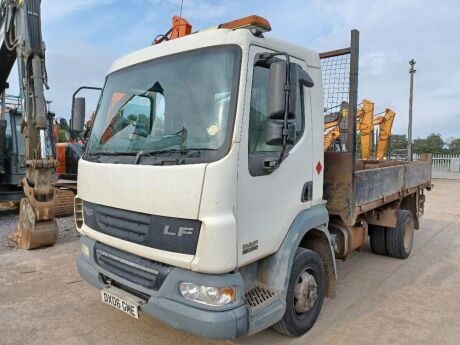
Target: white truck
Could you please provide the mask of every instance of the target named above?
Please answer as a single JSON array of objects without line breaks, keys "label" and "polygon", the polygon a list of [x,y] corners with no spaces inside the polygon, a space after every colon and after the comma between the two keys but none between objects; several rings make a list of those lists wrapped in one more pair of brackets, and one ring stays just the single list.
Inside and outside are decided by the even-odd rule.
[{"label": "white truck", "polygon": [[[287,335],[300,336],[313,326],[320,312],[324,297],[335,297],[336,259],[344,259],[351,251],[361,248],[370,234],[371,247],[375,252],[401,258],[408,258],[424,204],[424,189],[432,188],[430,162],[361,161],[355,157],[358,55],[358,32],[353,30],[351,47],[322,54],[266,35],[271,26],[263,18],[252,16],[173,39],[165,36],[156,44],[116,60],[109,71],[101,96],[85,154],[79,162],[78,194],[75,200],[76,225],[81,235],[81,251],[78,257],[78,269],[81,276],[100,291],[103,301],[137,318],[142,313],[182,330],[210,338],[224,339],[253,334],[271,326]],[[323,152],[325,105],[335,103],[343,108],[343,101],[348,103],[348,115],[342,123],[342,152]],[[84,102],[79,98],[74,109],[73,123],[80,128]]]}]

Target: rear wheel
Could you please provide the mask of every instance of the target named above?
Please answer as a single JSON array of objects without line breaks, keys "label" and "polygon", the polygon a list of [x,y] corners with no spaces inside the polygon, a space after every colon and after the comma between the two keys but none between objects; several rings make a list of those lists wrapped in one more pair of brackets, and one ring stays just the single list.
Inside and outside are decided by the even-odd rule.
[{"label": "rear wheel", "polygon": [[411,212],[407,210],[399,210],[398,213],[397,223],[395,228],[386,228],[386,245],[387,251],[389,256],[402,259],[406,259],[410,254],[413,246],[414,234],[414,222],[413,217]]},{"label": "rear wheel", "polygon": [[302,248],[298,248],[295,255],[290,277],[286,299],[286,308],[284,316],[278,323],[273,326],[274,329],[289,336],[301,336],[310,330],[318,318],[323,303],[325,288],[325,274],[323,262],[319,256],[313,251]]},{"label": "rear wheel", "polygon": [[374,225],[369,225],[370,244],[371,248],[374,253],[382,255],[386,255],[387,253],[386,242],[385,235],[387,230],[384,226]]}]

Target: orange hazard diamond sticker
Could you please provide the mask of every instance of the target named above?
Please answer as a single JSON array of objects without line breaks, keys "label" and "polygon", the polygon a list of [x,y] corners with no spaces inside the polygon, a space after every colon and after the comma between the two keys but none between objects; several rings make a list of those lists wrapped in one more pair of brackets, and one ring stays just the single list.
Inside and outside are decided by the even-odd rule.
[{"label": "orange hazard diamond sticker", "polygon": [[316,170],[318,174],[318,176],[321,172],[323,167],[322,166],[321,162],[319,160],[316,166]]}]

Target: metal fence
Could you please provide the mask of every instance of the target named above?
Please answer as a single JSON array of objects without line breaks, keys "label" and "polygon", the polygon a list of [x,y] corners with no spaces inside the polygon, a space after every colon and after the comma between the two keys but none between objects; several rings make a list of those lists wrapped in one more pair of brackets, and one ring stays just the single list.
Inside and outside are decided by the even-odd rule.
[{"label": "metal fence", "polygon": [[433,155],[432,174],[432,178],[456,179],[460,179],[460,155],[445,155],[439,154],[441,155]]},{"label": "metal fence", "polygon": [[[449,179],[456,179],[460,180],[460,155],[438,154],[432,154],[432,178]],[[417,154],[414,154],[414,160],[418,160],[421,156]]]},{"label": "metal fence", "polygon": [[352,29],[350,47],[332,51],[324,52],[320,54],[323,85],[324,109],[325,122],[339,120],[340,136],[340,141],[343,146],[343,150],[352,153],[354,161],[356,142],[356,114],[357,102],[358,80],[359,31]]}]

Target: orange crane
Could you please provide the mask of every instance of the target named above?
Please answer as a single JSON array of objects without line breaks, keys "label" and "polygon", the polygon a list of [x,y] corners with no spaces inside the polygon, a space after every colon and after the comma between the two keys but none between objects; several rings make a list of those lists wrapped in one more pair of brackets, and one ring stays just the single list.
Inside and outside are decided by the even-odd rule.
[{"label": "orange crane", "polygon": [[172,25],[171,29],[166,32],[166,33],[162,35],[158,35],[154,40],[152,44],[155,45],[168,40],[174,39],[185,36],[191,34],[192,29],[192,25],[188,21],[183,18],[179,16],[173,16],[172,21]]}]

